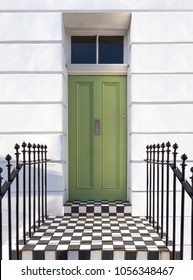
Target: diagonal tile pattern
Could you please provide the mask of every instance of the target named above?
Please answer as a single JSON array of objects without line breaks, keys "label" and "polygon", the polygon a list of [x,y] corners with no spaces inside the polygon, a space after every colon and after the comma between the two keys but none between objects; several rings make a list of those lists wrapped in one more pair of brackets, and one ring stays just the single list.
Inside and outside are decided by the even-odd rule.
[{"label": "diagonal tile pattern", "polygon": [[45,222],[22,249],[22,259],[70,259],[68,260],[102,259],[169,259],[169,250],[152,227],[144,217],[118,216],[109,215],[108,217],[92,215],[94,216],[87,215],[81,216],[76,216],[66,215],[62,217],[50,216]]}]

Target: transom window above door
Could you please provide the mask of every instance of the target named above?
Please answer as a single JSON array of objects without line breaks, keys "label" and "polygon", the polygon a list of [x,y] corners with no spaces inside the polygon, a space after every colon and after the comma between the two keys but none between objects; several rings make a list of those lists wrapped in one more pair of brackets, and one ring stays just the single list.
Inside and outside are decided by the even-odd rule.
[{"label": "transom window above door", "polygon": [[124,58],[124,36],[103,36],[98,35],[94,36],[71,36],[71,63],[74,64],[123,64]]}]

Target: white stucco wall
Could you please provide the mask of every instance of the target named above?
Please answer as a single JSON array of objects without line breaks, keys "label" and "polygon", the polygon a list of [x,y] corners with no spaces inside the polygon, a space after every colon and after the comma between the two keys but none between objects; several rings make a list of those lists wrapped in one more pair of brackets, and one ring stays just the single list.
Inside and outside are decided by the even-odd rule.
[{"label": "white stucco wall", "polygon": [[0,126],[0,141],[1,151],[0,153],[1,161],[8,152],[14,157],[14,145],[17,141],[20,145],[23,141],[34,143],[40,143],[48,145],[48,157],[52,160],[48,168],[48,179],[49,213],[62,214],[62,208],[57,205],[62,205],[65,186],[65,181],[64,170],[66,162],[66,157],[64,154],[64,140],[67,135],[67,128],[63,124],[63,119],[66,115],[67,105],[64,69],[63,32],[63,22],[61,13],[0,13],[0,85],[0,119],[6,121],[1,121]]},{"label": "white stucco wall", "polygon": [[[145,212],[145,202],[141,203],[145,197],[145,185],[140,178],[145,178],[145,167],[143,161],[145,157],[145,148],[147,144],[160,143],[170,141],[173,145],[176,141],[179,146],[179,159],[184,152],[188,155],[189,159],[193,159],[192,145],[193,137],[193,126],[192,128],[193,109],[192,83],[193,77],[193,58],[192,54],[193,46],[192,30],[193,22],[193,12],[156,12],[133,12],[131,22],[130,47],[131,51],[130,72],[129,85],[130,83],[130,90],[129,107],[131,120],[130,133],[131,179],[130,183],[133,214],[141,214]],[[186,220],[190,222],[190,209],[187,205]],[[190,229],[186,231],[186,238],[185,242],[190,242]],[[177,197],[178,205],[181,205],[180,200],[180,195],[178,192]],[[187,245],[186,253],[188,257],[189,249]],[[178,207],[177,212],[177,216],[181,215]],[[191,175],[188,168],[187,175]],[[172,213],[172,206],[169,212]],[[189,167],[193,165],[191,161]]]},{"label": "white stucco wall", "polygon": [[48,169],[49,214],[62,214],[62,204],[68,197],[68,161],[68,132],[67,121],[68,117],[67,78],[66,62],[67,50],[63,20],[63,12],[98,12],[127,11],[132,13],[131,25],[128,32],[129,43],[128,102],[128,193],[132,203],[134,215],[145,215],[145,180],[145,166],[143,160],[145,156],[145,146],[149,143],[168,142],[179,144],[179,154],[186,152],[191,160],[193,157],[192,147],[193,133],[191,122],[193,115],[192,111],[193,99],[192,95],[193,77],[193,0],[183,0],[158,1],[150,0],[97,0],[93,1],[85,0],[64,1],[60,0],[19,0],[0,0],[0,119],[5,121],[0,121],[0,158],[2,165],[5,154],[9,152],[13,155],[15,142],[21,143],[25,141],[46,143],[49,151],[48,157],[52,159]]}]

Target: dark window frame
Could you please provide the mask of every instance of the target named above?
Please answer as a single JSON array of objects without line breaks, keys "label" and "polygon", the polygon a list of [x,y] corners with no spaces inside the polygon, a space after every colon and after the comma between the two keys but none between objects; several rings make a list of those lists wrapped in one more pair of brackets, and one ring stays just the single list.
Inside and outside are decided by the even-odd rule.
[{"label": "dark window frame", "polygon": [[[75,64],[90,64],[95,65],[116,64],[124,64],[125,41],[125,36],[122,34],[113,35],[115,34],[106,35],[98,34],[96,35],[71,35],[71,56],[70,60],[72,65]],[[93,52],[93,48],[92,44],[84,46],[84,41],[88,40],[88,42],[93,40],[94,37],[95,39],[95,52]],[[76,40],[77,42],[82,41],[82,47],[80,43],[80,48],[79,53],[74,53],[76,52],[78,47],[78,42],[77,45],[76,46],[72,44],[76,44]],[[92,57],[88,55],[92,55],[94,57]],[[114,53],[116,55],[113,57]],[[89,52],[89,48],[90,46],[90,50]]]}]

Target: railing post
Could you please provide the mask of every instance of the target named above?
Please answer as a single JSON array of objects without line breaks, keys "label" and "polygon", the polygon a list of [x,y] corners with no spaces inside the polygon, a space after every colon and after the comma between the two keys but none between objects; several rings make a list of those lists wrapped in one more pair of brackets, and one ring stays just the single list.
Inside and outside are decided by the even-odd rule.
[{"label": "railing post", "polygon": [[33,229],[35,233],[36,230],[36,146],[37,145],[33,144]]},{"label": "railing post", "polygon": [[157,233],[159,233],[159,210],[160,206],[159,201],[159,179],[160,181],[159,174],[159,166],[160,162],[159,161],[159,157],[160,151],[159,152],[160,147],[160,144],[157,144]]},{"label": "railing post", "polygon": [[146,162],[146,204],[147,202],[146,209],[146,217],[148,220],[149,216],[148,212],[149,202],[149,161],[148,163],[149,159],[149,147],[147,144],[146,149],[146,155],[147,153]]},{"label": "railing post", "polygon": [[38,168],[38,227],[40,227],[40,146],[38,143],[37,148],[37,152]]},{"label": "railing post", "polygon": [[22,149],[23,159],[23,243],[26,244],[26,146],[27,146],[25,142],[23,142],[22,145],[23,151]]},{"label": "railing post", "polygon": [[193,260],[193,167],[192,166],[190,170],[192,174],[192,176],[189,178],[191,179],[192,187],[192,194],[191,201],[192,199],[191,208],[191,260]]},{"label": "railing post", "polygon": [[[176,249],[175,251],[176,239],[176,176],[174,172],[173,174],[173,245],[172,258],[173,260],[175,259]],[[173,168],[176,169],[176,165],[177,153],[178,155],[177,151],[178,145],[175,143],[173,146],[174,151],[173,152]]]},{"label": "railing post", "polygon": [[153,209],[153,227],[155,227],[155,152],[156,146],[154,143],[153,148],[153,207],[152,205]]},{"label": "railing post", "polygon": [[[19,258],[19,177],[17,174],[16,181],[16,257],[18,261]],[[15,148],[16,152],[15,151],[16,161],[16,168],[18,171],[19,167],[19,154],[20,156],[19,149],[20,147],[17,143],[14,148]]]},{"label": "railing post", "polygon": [[151,220],[152,216],[151,218],[152,206],[152,145],[150,145],[150,177],[149,175],[150,179],[149,181],[150,181],[149,187],[150,185],[149,190],[149,221],[151,224]]},{"label": "railing post", "polygon": [[[181,199],[181,225],[180,229],[181,227],[180,234],[180,257],[181,261],[183,259],[184,247],[184,216],[185,200],[185,191],[183,186],[182,184]],[[185,181],[185,167],[187,166],[185,162],[188,158],[186,154],[183,154],[181,157],[182,161],[182,165],[181,163],[182,169],[182,181]]]},{"label": "railing post", "polygon": [[40,146],[41,150],[41,183],[42,195],[41,199],[42,197],[42,204],[41,202],[42,206],[42,224],[44,221],[44,161],[43,163],[44,156],[44,152],[43,147],[44,149],[43,145]]},{"label": "railing post", "polygon": [[28,196],[29,194],[28,199],[28,208],[29,224],[29,236],[31,239],[31,147],[32,147],[31,143],[28,143],[27,148],[28,146],[28,189],[29,193]]},{"label": "railing post", "polygon": [[168,245],[169,228],[169,171],[170,165],[169,167],[170,161],[170,154],[171,150],[170,149],[171,145],[170,142],[167,142],[166,145],[167,149],[166,152],[167,156],[166,163],[167,167],[166,172],[166,245]]},{"label": "railing post", "polygon": [[162,156],[161,159],[161,238],[163,238],[163,228],[164,224],[163,226],[164,208],[164,163],[165,143],[162,143],[161,146],[162,150],[161,151]]},{"label": "railing post", "polygon": [[45,152],[44,150],[45,165],[45,217],[47,220],[47,147],[46,145],[44,146]]},{"label": "railing post", "polygon": [[[9,185],[8,192],[8,234],[9,250],[9,260],[13,259],[12,258],[12,227],[11,210],[11,189]],[[10,162],[12,158],[10,158],[12,157],[8,154],[5,159],[6,159],[7,163],[7,174],[8,182],[12,181],[11,180],[10,176],[11,172],[11,166],[12,166]]]},{"label": "railing post", "polygon": [[2,181],[3,177],[2,176],[3,169],[0,167],[0,260],[2,260],[2,191],[1,193]]}]

